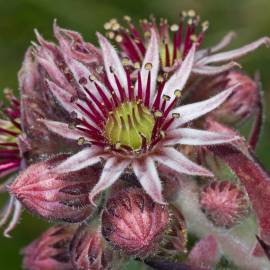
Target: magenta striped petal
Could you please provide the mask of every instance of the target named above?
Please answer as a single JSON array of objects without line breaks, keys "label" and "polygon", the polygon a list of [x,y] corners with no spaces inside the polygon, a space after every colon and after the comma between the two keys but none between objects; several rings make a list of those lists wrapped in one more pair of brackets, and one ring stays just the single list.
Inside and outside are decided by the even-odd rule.
[{"label": "magenta striped petal", "polygon": [[[102,51],[105,69],[110,83],[113,87],[114,89],[118,89],[118,88],[114,75],[116,75],[125,91],[127,96],[127,81],[126,74],[120,59],[116,51],[110,43],[104,36],[99,33],[97,33],[97,34]],[[119,98],[121,96],[120,92],[119,94]]]},{"label": "magenta striped petal", "polygon": [[219,51],[223,49],[229,45],[233,39],[234,38],[236,37],[236,33],[233,31],[231,31],[227,33],[215,46],[211,47],[210,51],[212,52],[210,53],[214,53]]},{"label": "magenta striped petal", "polygon": [[240,66],[237,62],[233,62],[233,61],[226,64],[219,66],[201,65],[199,66],[195,65],[192,70],[192,72],[197,74],[202,75],[210,76],[218,74],[226,71],[231,69],[235,67],[240,67]]},{"label": "magenta striped petal", "polygon": [[77,140],[81,137],[88,137],[88,134],[84,133],[84,132],[77,129],[73,129],[69,128],[68,124],[60,122],[42,119],[39,120],[44,123],[50,131],[51,131],[67,139],[73,140]]},{"label": "magenta striped petal", "polygon": [[91,147],[86,148],[68,158],[53,169],[53,171],[57,173],[61,173],[72,172],[80,170],[95,164],[101,161],[101,157],[102,157],[101,153],[100,148],[95,146],[91,146]]},{"label": "magenta striped petal", "polygon": [[163,145],[173,145],[177,144],[192,145],[206,145],[221,144],[231,142],[241,138],[240,137],[233,134],[234,135],[227,133],[221,133],[208,131],[189,128],[180,128],[178,129],[169,131],[166,135],[166,140]]},{"label": "magenta striped petal", "polygon": [[237,84],[225,90],[219,94],[204,101],[194,103],[178,107],[172,110],[172,114],[176,113],[180,115],[180,118],[176,119],[175,120],[173,124],[170,128],[171,129],[175,128],[193,120],[202,116],[210,112],[215,109],[219,106],[229,97],[232,92],[239,84]]},{"label": "magenta striped petal", "polygon": [[198,62],[198,64],[207,64],[220,62],[233,60],[241,57],[255,50],[261,46],[263,45],[270,46],[270,38],[268,37],[264,37],[257,40],[240,48],[229,51],[216,54],[205,57]]},{"label": "magenta striped petal", "polygon": [[165,148],[161,150],[160,150],[153,158],[157,161],[174,170],[180,173],[186,174],[189,175],[193,175],[204,176],[213,177],[213,174],[208,170],[196,164],[188,159],[182,154],[176,150],[172,148]]},{"label": "magenta striped petal", "polygon": [[46,80],[47,83],[50,91],[51,91],[53,95],[64,109],[68,112],[71,113],[73,110],[74,112],[74,104],[71,103],[71,100],[72,96],[69,92],[55,84],[55,83],[49,80]]},{"label": "magenta striped petal", "polygon": [[91,192],[90,191],[89,198],[90,202],[94,205],[94,197],[104,190],[111,186],[115,181],[117,181],[120,176],[127,167],[131,161],[127,159],[123,160],[122,160],[116,157],[112,157],[112,158],[107,159],[106,163],[103,169],[102,173],[98,182],[94,187]]},{"label": "magenta striped petal", "polygon": [[194,44],[190,50],[187,56],[183,62],[178,69],[166,83],[163,90],[163,95],[166,95],[170,97],[173,97],[175,90],[179,90],[182,91],[191,73],[192,67],[193,67],[196,45]]},{"label": "magenta striped petal", "polygon": [[150,157],[146,157],[145,159],[137,160],[135,160],[132,164],[133,169],[138,179],[138,180],[146,192],[154,201],[158,203],[163,204],[165,203],[162,194],[162,187],[160,179],[153,159]]},{"label": "magenta striped petal", "polygon": [[[151,29],[151,37],[145,56],[142,66],[141,71],[141,76],[143,91],[146,91],[147,85],[147,80],[149,72],[151,72],[150,93],[150,104],[152,103],[153,97],[156,90],[156,85],[157,77],[159,66],[159,47],[157,35],[156,31],[153,29]],[[150,70],[147,69],[147,64],[151,64],[152,66]],[[138,82],[137,82],[135,88],[137,93],[138,89]],[[146,92],[145,94],[142,96],[145,96]]]}]

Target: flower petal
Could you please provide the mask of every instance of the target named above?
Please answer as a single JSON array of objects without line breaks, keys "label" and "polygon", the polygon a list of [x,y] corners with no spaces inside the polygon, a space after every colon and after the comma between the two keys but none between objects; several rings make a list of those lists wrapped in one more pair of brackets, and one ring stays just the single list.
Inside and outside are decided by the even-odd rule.
[{"label": "flower petal", "polygon": [[68,173],[72,172],[77,171],[95,164],[101,161],[102,154],[101,156],[100,154],[101,152],[99,147],[93,146],[84,149],[68,158],[64,161],[62,162],[53,169],[54,172],[59,174],[60,173]]},{"label": "flower petal", "polygon": [[188,159],[182,154],[178,151],[172,148],[164,148],[158,152],[153,158],[157,161],[174,170],[180,173],[186,174],[189,175],[195,175],[213,177],[213,174],[208,170],[196,164]]},{"label": "flower petal", "polygon": [[221,39],[219,43],[214,46],[210,49],[211,53],[215,52],[214,53],[219,51],[223,49],[229,45],[234,37],[236,36],[236,33],[233,31],[228,32],[222,39]]},{"label": "flower petal", "polygon": [[165,83],[163,91],[163,95],[168,95],[166,96],[172,97],[174,94],[175,90],[179,90],[182,91],[191,73],[192,68],[193,66],[195,53],[196,49],[196,45],[194,44],[183,62],[180,66],[175,72],[169,80]]},{"label": "flower petal", "polygon": [[[148,74],[150,70],[147,70],[146,66],[149,62],[152,66],[151,68],[150,99],[150,104],[153,99],[154,94],[156,89],[156,83],[159,66],[159,48],[157,35],[155,30],[151,28],[151,37],[145,56],[142,66],[141,71],[141,77],[143,90],[147,89],[147,82]],[[138,81],[135,87],[136,91],[134,92],[137,92],[138,85]]]},{"label": "flower petal", "polygon": [[180,115],[180,118],[176,119],[175,120],[170,128],[171,129],[175,128],[201,116],[206,114],[211,111],[215,109],[223,103],[230,95],[235,88],[239,86],[239,84],[237,84],[225,90],[219,94],[204,101],[194,103],[178,107],[173,110],[172,109],[172,113],[176,113]]},{"label": "flower petal", "polygon": [[132,166],[135,173],[138,179],[138,180],[146,192],[154,201],[158,203],[163,204],[165,203],[162,194],[162,187],[161,182],[153,159],[149,157],[146,158],[141,160],[137,160],[132,163]]},{"label": "flower petal", "polygon": [[240,138],[239,136],[229,134],[229,133],[214,132],[208,131],[189,128],[180,128],[175,130],[169,131],[166,135],[166,140],[164,144],[165,145],[173,145],[177,144],[192,145],[206,145],[221,144],[231,142]]},{"label": "flower petal", "polygon": [[47,126],[47,127],[49,130],[67,139],[76,140],[77,140],[81,137],[88,137],[88,135],[82,131],[81,131],[77,129],[72,129],[68,127],[68,124],[60,122],[42,119],[38,120],[42,122]]},{"label": "flower petal", "polygon": [[220,62],[233,60],[241,57],[255,50],[261,46],[263,45],[270,46],[270,38],[268,37],[263,37],[255,41],[240,48],[229,51],[216,54],[205,57],[198,62],[198,64],[204,64],[215,63]]},{"label": "flower petal", "polygon": [[[120,59],[116,51],[110,43],[104,36],[99,33],[97,33],[97,34],[102,51],[105,69],[110,83],[114,89],[118,89],[114,76],[114,74],[116,75],[120,82],[122,87],[123,87],[127,95],[127,80],[126,73],[124,69]],[[113,69],[113,73],[112,71],[111,69]]]},{"label": "flower petal", "polygon": [[[99,50],[95,46],[90,43],[84,41],[83,37],[77,32],[70,30],[62,28],[58,25],[56,20],[54,20],[53,27],[54,34],[63,52],[68,55],[82,62],[87,64],[91,64],[95,62],[97,63],[100,59],[100,54]],[[84,50],[80,50],[76,49],[76,46],[72,46],[76,44],[80,45],[78,46]]]},{"label": "flower petal", "polygon": [[112,157],[107,160],[99,180],[92,190],[89,195],[89,199],[92,204],[95,205],[94,202],[94,197],[101,192],[112,185],[120,176],[126,168],[129,165],[130,161],[125,159],[123,160],[120,159],[115,157]]},{"label": "flower petal", "polygon": [[197,65],[193,67],[192,72],[201,75],[206,75],[210,76],[218,74],[224,72],[233,68],[234,67],[240,67],[240,66],[237,62],[233,62],[233,61],[226,64],[219,66],[213,66],[203,65],[197,66]]},{"label": "flower petal", "polygon": [[10,232],[13,231],[16,226],[19,222],[22,212],[22,207],[21,203],[17,200],[15,198],[14,209],[13,214],[11,219],[7,227],[4,231],[4,236],[8,238],[10,238]]},{"label": "flower petal", "polygon": [[49,80],[46,80],[47,83],[50,91],[60,104],[66,111],[70,113],[70,112],[74,111],[74,107],[71,101],[72,96],[69,92],[55,84],[55,83]]}]

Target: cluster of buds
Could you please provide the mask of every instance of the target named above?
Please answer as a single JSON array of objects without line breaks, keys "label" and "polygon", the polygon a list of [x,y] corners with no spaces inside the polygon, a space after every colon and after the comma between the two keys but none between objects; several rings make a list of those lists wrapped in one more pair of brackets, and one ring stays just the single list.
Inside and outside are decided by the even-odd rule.
[{"label": "cluster of buds", "polygon": [[[85,41],[79,33],[59,27],[55,21],[53,29],[58,43],[48,42],[36,31],[37,41],[27,51],[19,77],[21,96],[20,102],[7,92],[11,107],[3,110],[5,119],[1,120],[0,139],[0,176],[4,177],[18,171],[20,175],[7,182],[6,188],[11,196],[11,201],[0,223],[5,223],[10,213],[15,209],[8,231],[15,226],[19,216],[21,205],[30,212],[48,221],[65,223],[50,229],[23,250],[25,268],[31,270],[45,270],[49,269],[82,270],[122,269],[122,263],[131,257],[154,266],[161,259],[158,269],[173,268],[179,262],[186,270],[202,266],[206,269],[213,269],[219,260],[219,254],[227,256],[227,246],[222,243],[225,236],[235,250],[245,256],[250,254],[241,242],[232,243],[229,232],[252,216],[252,205],[262,228],[261,243],[269,244],[267,215],[258,210],[257,195],[249,186],[253,178],[258,179],[257,171],[260,165],[250,166],[253,159],[248,142],[232,129],[232,125],[245,120],[255,112],[260,111],[261,103],[258,82],[236,69],[239,65],[234,61],[263,45],[270,45],[270,38],[264,37],[241,48],[220,53],[231,41],[235,34],[229,33],[216,46],[202,49],[208,26],[192,9],[182,13],[178,23],[170,25],[165,18],[157,22],[154,17],[140,21],[140,27],[135,26],[130,17],[124,16],[127,26],[121,25],[115,18],[104,24],[106,35],[98,34],[99,48]],[[249,180],[242,168],[232,166],[241,182],[211,180],[219,177],[205,161],[214,150],[229,164],[237,153],[252,175]],[[246,268],[236,255],[228,258],[242,269],[266,269],[264,258],[256,259]],[[257,140],[260,120],[257,116],[251,144]],[[208,127],[210,116],[219,128]],[[203,180],[210,184],[202,188]],[[209,257],[203,248],[209,248]],[[182,198],[187,198],[183,204]]]}]

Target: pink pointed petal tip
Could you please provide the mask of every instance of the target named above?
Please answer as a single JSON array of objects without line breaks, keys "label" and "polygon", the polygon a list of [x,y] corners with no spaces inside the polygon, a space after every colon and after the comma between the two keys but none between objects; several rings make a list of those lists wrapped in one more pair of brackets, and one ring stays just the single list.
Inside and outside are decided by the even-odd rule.
[{"label": "pink pointed petal tip", "polygon": [[92,190],[89,195],[89,199],[92,205],[97,206],[94,202],[94,198],[100,193],[112,185],[113,185],[113,183],[117,181],[120,176],[128,166],[130,162],[129,160],[121,160],[115,157],[112,157],[107,160],[99,180]]},{"label": "pink pointed petal tip", "polygon": [[49,130],[54,133],[64,138],[72,140],[77,140],[81,137],[87,137],[87,134],[82,131],[75,129],[70,128],[68,125],[68,124],[60,122],[49,120],[43,119],[39,119],[40,122],[44,123]]},{"label": "pink pointed petal tip", "polygon": [[101,156],[99,147],[92,146],[84,149],[68,158],[61,163],[52,170],[56,173],[66,173],[71,172],[78,171],[85,168],[95,164],[101,161],[102,154]]},{"label": "pink pointed petal tip", "polygon": [[74,110],[74,107],[71,101],[71,98],[72,96],[67,90],[60,87],[51,81],[50,80],[46,80],[47,83],[50,91],[60,104],[66,111],[70,113],[71,112]]},{"label": "pink pointed petal tip", "polygon": [[200,60],[198,64],[207,64],[221,62],[237,59],[255,50],[263,45],[267,46],[268,48],[270,45],[270,38],[268,37],[263,37],[255,41],[240,48],[225,52],[219,53],[212,55],[206,57]]},{"label": "pink pointed petal tip", "polygon": [[172,97],[176,89],[182,91],[188,80],[191,73],[194,62],[194,58],[196,50],[196,45],[194,44],[183,62],[178,69],[174,74],[166,83],[163,90],[163,95],[167,95],[171,97]]},{"label": "pink pointed petal tip", "polygon": [[209,177],[214,177],[213,173],[203,167],[198,165],[187,158],[182,154],[178,151],[170,147],[161,150],[153,157],[155,160],[163,164],[173,170],[178,172],[182,174],[202,176]]},{"label": "pink pointed petal tip", "polygon": [[22,207],[21,203],[17,200],[15,198],[14,209],[13,214],[11,219],[7,227],[4,231],[4,236],[7,238],[11,238],[11,237],[10,233],[14,230],[16,226],[19,222],[22,212]]},{"label": "pink pointed petal tip", "polygon": [[218,52],[219,51],[223,49],[228,46],[231,42],[236,36],[236,33],[233,31],[228,32],[224,37],[223,37],[221,41],[210,49],[212,53]]},{"label": "pink pointed petal tip", "polygon": [[147,194],[156,202],[160,204],[166,204],[163,198],[162,193],[162,187],[161,182],[153,159],[149,157],[145,158],[147,159],[144,159],[136,161],[132,164],[134,172],[138,179],[138,180]]},{"label": "pink pointed petal tip", "polygon": [[229,70],[236,67],[241,68],[241,65],[238,63],[233,61],[226,64],[219,66],[212,66],[208,65],[194,66],[193,70],[192,68],[193,73],[201,75],[211,76],[216,75]]},{"label": "pink pointed petal tip", "polygon": [[[141,71],[141,78],[143,85],[143,89],[147,89],[147,80],[149,72],[151,72],[150,93],[149,92],[151,101],[152,99],[156,89],[156,85],[157,77],[159,66],[159,47],[157,34],[155,30],[151,28],[151,37],[145,56],[142,66]],[[150,64],[151,68],[149,70],[146,66]],[[138,85],[136,84],[135,88],[138,88]]]},{"label": "pink pointed petal tip", "polygon": [[121,85],[124,89],[124,91],[127,91],[127,80],[126,73],[124,69],[120,59],[115,49],[110,43],[102,34],[98,33],[97,34],[100,46],[102,50],[103,57],[105,69],[110,83],[113,87],[114,89],[118,89],[114,75],[116,75]]},{"label": "pink pointed petal tip", "polygon": [[178,107],[173,110],[172,109],[172,114],[174,113],[179,114],[180,117],[174,121],[173,125],[169,129],[173,129],[193,120],[198,118],[212,111],[221,105],[231,94],[233,90],[239,86],[239,84],[235,84],[235,85],[212,97],[206,100],[186,105]]},{"label": "pink pointed petal tip", "polygon": [[173,145],[177,144],[192,145],[207,145],[222,144],[231,142],[237,140],[241,139],[241,137],[236,135],[222,132],[214,132],[208,131],[189,128],[178,128],[180,129],[173,130],[168,132],[166,136],[167,141],[165,141],[164,145]]}]

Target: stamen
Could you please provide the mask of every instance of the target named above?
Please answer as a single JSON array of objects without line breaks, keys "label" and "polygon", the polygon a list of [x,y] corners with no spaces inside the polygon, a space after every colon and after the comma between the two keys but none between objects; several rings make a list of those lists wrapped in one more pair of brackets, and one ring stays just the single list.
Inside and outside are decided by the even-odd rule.
[{"label": "stamen", "polygon": [[107,117],[108,112],[102,104],[85,86],[84,89],[86,91],[89,96],[97,106],[102,113],[105,118]]},{"label": "stamen", "polygon": [[172,118],[166,122],[165,123],[162,127],[162,130],[165,131],[166,131],[173,122],[175,119],[176,118]]},{"label": "stamen", "polygon": [[114,74],[114,78],[119,92],[121,99],[122,103],[123,102],[127,99],[125,91],[122,86],[117,76],[115,75],[117,74]]},{"label": "stamen", "polygon": [[160,106],[161,94],[162,94],[165,83],[165,81],[163,81],[159,86],[157,94],[154,102],[153,105],[152,109],[155,110],[157,110]]},{"label": "stamen", "polygon": [[160,111],[155,111],[154,114],[155,117],[162,117],[163,115],[164,114]]},{"label": "stamen", "polygon": [[80,139],[79,137],[77,141],[78,145],[83,145],[86,141],[84,137],[80,137]]},{"label": "stamen", "polygon": [[172,113],[172,117],[175,118],[180,118],[180,114],[178,113]]},{"label": "stamen", "polygon": [[135,62],[134,65],[135,70],[136,69],[140,69],[140,62]]},{"label": "stamen", "polygon": [[[78,104],[80,103],[76,104],[82,112],[83,112],[96,124],[98,125],[96,126],[102,126],[103,119],[99,117],[101,116],[98,114],[95,115],[90,112],[80,104]],[[89,107],[92,106],[90,102],[87,103],[87,104]]]},{"label": "stamen", "polygon": [[116,96],[115,92],[108,79],[106,75],[104,79],[105,85],[111,94],[112,96],[112,98],[114,102],[115,107],[117,107],[120,102],[120,99],[119,101],[117,94]]},{"label": "stamen", "polygon": [[178,98],[182,97],[181,96],[181,90],[177,89],[174,91],[174,95]]},{"label": "stamen", "polygon": [[165,66],[168,67],[170,66],[170,55],[168,43],[165,43]]},{"label": "stamen", "polygon": [[145,69],[150,71],[152,68],[152,63],[146,63],[144,66]]},{"label": "stamen", "polygon": [[101,87],[95,82],[95,84],[94,82],[95,86],[99,93],[101,98],[102,98],[106,106],[107,106],[108,110],[111,110],[112,109],[112,105],[110,101],[109,100]]},{"label": "stamen", "polygon": [[141,74],[139,70],[138,75],[138,93],[137,100],[142,100],[142,87]]},{"label": "stamen", "polygon": [[150,100],[150,96],[151,80],[151,71],[149,71],[148,74],[146,89],[145,94],[145,104],[148,108],[149,106]]},{"label": "stamen", "polygon": [[134,97],[133,92],[132,83],[129,71],[126,69],[125,69],[127,80],[128,85],[128,89],[129,101],[131,101]]}]

